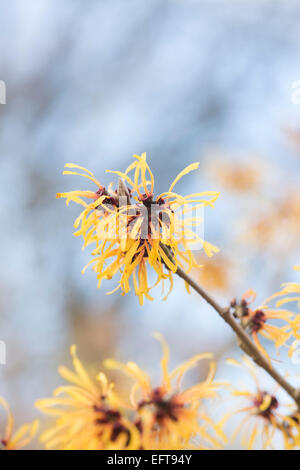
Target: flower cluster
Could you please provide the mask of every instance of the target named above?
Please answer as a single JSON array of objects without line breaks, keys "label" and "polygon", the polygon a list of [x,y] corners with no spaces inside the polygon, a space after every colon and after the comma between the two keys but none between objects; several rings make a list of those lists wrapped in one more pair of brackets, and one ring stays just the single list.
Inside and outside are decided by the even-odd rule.
[{"label": "flower cluster", "polygon": [[71,348],[71,353],[73,360],[74,372],[63,366],[59,367],[59,373],[69,384],[56,389],[52,398],[38,400],[36,406],[45,414],[55,419],[51,426],[42,434],[41,441],[45,444],[47,449],[72,450],[135,449],[139,447],[139,436],[136,427],[122,414],[120,402],[113,389],[113,384],[109,383],[106,377],[102,372],[97,375],[96,380],[91,379],[76,354],[76,348],[73,344]]},{"label": "flower cluster", "polygon": [[[123,295],[129,292],[131,280],[141,305],[145,297],[151,301],[150,289],[167,279],[170,283],[169,293],[173,285],[173,276],[179,265],[188,272],[194,267],[198,266],[193,253],[194,249],[203,247],[209,257],[219,249],[202,239],[195,231],[202,221],[196,211],[206,206],[213,206],[219,194],[215,191],[203,192],[182,196],[174,191],[175,184],[185,175],[198,168],[199,164],[194,163],[185,168],[175,179],[166,192],[154,196],[154,178],[146,159],[146,153],[140,156],[134,154],[134,161],[124,172],[116,171],[108,171],[120,177],[117,189],[111,183],[107,189],[97,180],[92,172],[78,165],[67,164],[64,174],[73,175],[80,175],[94,182],[97,187],[97,191],[74,191],[56,194],[58,198],[66,198],[66,203],[73,201],[83,206],[84,209],[76,220],[74,225],[77,230],[74,235],[84,237],[84,247],[95,244],[92,254],[93,258],[84,269],[91,264],[97,275],[99,288],[103,279],[110,279],[120,272],[120,279],[116,288],[112,292],[121,289]],[[148,278],[148,266],[157,276],[151,288]],[[91,198],[92,202],[87,204],[86,200]]]},{"label": "flower cluster", "polygon": [[217,397],[217,390],[224,384],[214,381],[215,364],[211,363],[210,372],[205,380],[183,391],[180,390],[180,384],[185,372],[196,365],[201,359],[211,359],[211,354],[200,354],[180,365],[172,372],[168,373],[168,363],[169,353],[167,345],[160,335],[156,335],[163,345],[163,357],[161,363],[163,375],[162,385],[153,388],[148,375],[132,362],[122,364],[110,359],[104,362],[108,369],[120,369],[135,380],[130,396],[130,402],[124,404],[103,372],[98,375],[95,380],[91,379],[76,354],[75,346],[71,347],[74,371],[60,366],[59,373],[69,384],[56,389],[52,398],[39,400],[36,404],[41,411],[50,417],[51,422],[47,430],[42,434],[41,439],[48,449],[102,450],[107,449],[174,449],[220,447],[221,440],[225,438],[220,426],[214,424],[205,411],[203,401]]},{"label": "flower cluster", "polygon": [[131,404],[137,415],[136,424],[140,430],[143,449],[181,449],[191,447],[191,440],[198,449],[209,446],[220,447],[220,442],[208,432],[207,427],[211,429],[216,436],[222,440],[226,439],[219,426],[212,421],[205,412],[202,400],[216,398],[218,389],[225,383],[214,381],[215,369],[215,364],[211,362],[210,371],[205,381],[195,385],[183,391],[180,390],[182,379],[187,370],[196,366],[201,359],[212,359],[211,353],[198,354],[177,367],[172,372],[168,372],[169,352],[168,347],[161,335],[155,334],[156,338],[162,343],[163,355],[161,362],[163,377],[162,383],[157,387],[152,387],[150,378],[136,364],[131,362],[125,365],[112,360],[104,361],[108,368],[121,370],[132,378],[135,382],[132,389],[131,398]]},{"label": "flower cluster", "polygon": [[[92,258],[86,267],[92,265],[98,279],[98,286],[119,274],[117,287],[124,296],[133,287],[141,305],[145,298],[153,300],[150,294],[151,288],[168,280],[171,285],[165,299],[173,287],[173,274],[177,273],[185,280],[187,289],[190,285],[207,300],[232,328],[238,336],[242,349],[255,360],[244,356],[242,364],[232,358],[228,362],[238,367],[245,366],[252,380],[239,388],[231,388],[227,382],[215,380],[216,365],[210,353],[198,354],[169,371],[169,346],[160,334],[154,334],[162,347],[161,371],[162,378],[158,385],[153,385],[150,376],[134,362],[123,363],[112,359],[105,359],[104,366],[109,373],[100,372],[93,378],[78,358],[75,345],[70,347],[73,370],[61,365],[59,373],[66,383],[55,389],[52,397],[38,400],[35,405],[48,418],[48,425],[39,438],[47,449],[68,450],[148,450],[215,449],[222,448],[227,441],[223,426],[235,415],[244,415],[233,435],[233,441],[240,435],[243,446],[252,449],[261,443],[263,449],[269,449],[279,437],[285,449],[300,449],[300,392],[274,369],[267,352],[261,344],[261,337],[272,341],[277,349],[288,343],[291,338],[300,339],[300,315],[285,309],[286,305],[296,301],[300,307],[300,285],[295,282],[284,284],[280,290],[253,309],[256,293],[250,289],[238,300],[233,298],[229,308],[223,309],[199,286],[186,274],[199,265],[192,251],[201,246],[208,257],[219,250],[196,233],[202,219],[195,209],[214,205],[219,193],[212,191],[182,196],[173,190],[176,184],[184,175],[198,168],[198,162],[187,166],[175,179],[166,192],[154,196],[154,178],[146,159],[146,154],[134,155],[134,161],[124,172],[108,171],[119,177],[118,185],[104,187],[89,170],[74,164],[67,164],[64,174],[80,175],[97,185],[96,191],[80,190],[57,194],[58,198],[65,197],[67,205],[72,201],[84,207],[75,222],[75,235],[83,237],[85,247],[93,245]],[[7,414],[7,424],[0,437],[0,450],[13,450],[25,447],[37,433],[38,421],[24,425],[14,433],[14,420],[6,401],[0,397],[0,404]],[[235,398],[234,411],[226,414],[221,420],[212,419],[208,411],[208,405],[216,404],[220,391],[229,388]],[[204,359],[209,360],[209,370],[204,380],[187,388],[181,387],[185,373]],[[209,265],[201,280],[213,277],[213,285],[222,288],[227,266],[225,257],[218,265]],[[121,389],[107,378],[110,371],[125,374],[133,383],[125,399]],[[278,382],[273,390],[261,386],[256,373],[254,361]],[[236,170],[235,178],[229,183],[237,189],[252,189],[256,183],[256,176],[241,178],[240,170]],[[285,389],[291,399],[289,403],[283,404],[282,393]],[[291,356],[299,342],[294,340],[288,351]],[[150,272],[157,275],[152,286],[148,278]],[[244,403],[237,408],[237,399]]]}]

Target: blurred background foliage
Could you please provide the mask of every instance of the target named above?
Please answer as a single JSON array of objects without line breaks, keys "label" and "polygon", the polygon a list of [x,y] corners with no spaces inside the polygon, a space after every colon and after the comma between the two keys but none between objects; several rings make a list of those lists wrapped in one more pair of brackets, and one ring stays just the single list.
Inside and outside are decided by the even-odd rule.
[{"label": "blurred background foliage", "polygon": [[[243,0],[103,0],[99,1],[59,0],[0,0],[0,77],[7,85],[7,105],[0,105],[0,193],[1,197],[0,266],[0,338],[7,344],[7,366],[0,366],[0,394],[8,398],[19,423],[34,416],[33,401],[48,394],[60,381],[56,372],[58,363],[69,362],[69,345],[77,342],[79,355],[94,368],[107,356],[135,360],[157,375],[160,351],[149,335],[157,329],[165,335],[170,344],[174,362],[204,350],[213,350],[218,358],[234,350],[234,338],[222,321],[196,296],[187,294],[180,280],[176,280],[174,291],[165,303],[161,301],[160,291],[155,293],[156,299],[141,308],[134,296],[104,295],[116,284],[108,282],[98,291],[94,273],[81,274],[81,269],[89,259],[89,251],[81,252],[81,240],[72,236],[72,225],[79,207],[67,210],[62,201],[55,200],[55,192],[90,187],[84,181],[60,175],[66,161],[89,167],[105,185],[111,181],[104,169],[125,169],[130,162],[132,154],[146,151],[156,178],[156,191],[163,191],[181,169],[193,161],[201,161],[200,171],[182,180],[179,190],[187,194],[197,190],[222,191],[215,209],[205,211],[205,237],[222,250],[212,260],[198,254],[205,267],[192,274],[225,304],[249,288],[257,290],[259,302],[279,288],[281,282],[297,278],[291,267],[299,261],[300,207],[299,182],[300,154],[300,106],[292,103],[292,83],[299,78],[300,10],[299,1]],[[206,371],[197,369],[195,374],[202,375]]]}]

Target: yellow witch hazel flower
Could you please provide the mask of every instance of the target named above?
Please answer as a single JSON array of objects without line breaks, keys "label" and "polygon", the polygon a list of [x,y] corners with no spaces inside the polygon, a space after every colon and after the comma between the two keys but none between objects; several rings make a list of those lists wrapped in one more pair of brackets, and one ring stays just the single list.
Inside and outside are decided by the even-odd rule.
[{"label": "yellow witch hazel flower", "polygon": [[[194,163],[185,168],[175,179],[166,192],[154,196],[154,177],[144,155],[134,155],[134,161],[124,172],[107,170],[119,177],[118,187],[114,189],[111,183],[106,190],[89,170],[74,164],[67,164],[64,174],[83,176],[96,184],[97,188],[96,192],[80,190],[57,194],[58,198],[66,198],[67,205],[71,201],[81,204],[84,209],[74,223],[76,230],[75,235],[84,237],[84,247],[94,243],[93,258],[84,269],[91,264],[97,275],[99,288],[104,279],[112,279],[118,272],[121,277],[116,288],[111,293],[121,289],[123,295],[129,292],[132,284],[140,303],[146,298],[153,301],[150,292],[151,288],[166,280],[170,282],[170,293],[173,285],[173,273],[176,273],[178,266],[189,272],[194,267],[198,267],[193,251],[202,247],[209,257],[219,250],[205,240],[196,232],[203,219],[196,213],[206,206],[213,206],[220,193],[212,191],[191,194],[184,197],[173,191],[176,183],[185,175],[198,168],[199,163]],[[148,266],[156,273],[157,280],[150,287],[148,277]],[[92,199],[89,204],[85,199]]]},{"label": "yellow witch hazel flower", "polygon": [[300,450],[300,411],[295,410],[284,417],[280,425],[280,429],[282,433],[284,441],[284,448],[287,450]]},{"label": "yellow witch hazel flower", "polygon": [[170,450],[192,448],[196,449],[219,448],[226,438],[219,425],[215,423],[207,416],[203,404],[203,400],[216,398],[218,389],[225,383],[214,381],[215,369],[215,363],[211,363],[210,370],[205,380],[185,390],[181,390],[181,384],[184,374],[190,369],[196,366],[200,360],[213,358],[211,353],[198,354],[177,367],[172,372],[168,372],[169,352],[168,346],[160,334],[155,334],[156,338],[162,343],[163,355],[161,362],[163,377],[161,385],[153,388],[148,374],[141,370],[136,363],[130,362],[123,364],[111,359],[105,361],[106,367],[123,371],[127,375],[135,381],[131,394],[131,404],[136,411],[137,415],[135,423],[141,434],[141,449]]},{"label": "yellow witch hazel flower", "polygon": [[[236,415],[242,415],[243,417],[232,436],[233,441],[240,437],[242,446],[250,450],[258,446],[265,450],[271,448],[276,435],[283,437],[283,444],[285,448],[292,448],[299,444],[299,415],[295,411],[295,404],[289,403],[283,404],[276,395],[280,386],[277,383],[273,391],[268,391],[261,388],[257,377],[256,370],[252,362],[248,357],[244,356],[241,363],[233,359],[228,359],[227,362],[231,365],[241,368],[246,367],[255,385],[254,389],[246,385],[242,388],[232,390],[232,394],[235,398],[234,402],[236,410],[225,415],[223,420],[223,424]],[[237,399],[242,400],[241,408],[238,408]]]},{"label": "yellow witch hazel flower", "polygon": [[[287,282],[289,283],[284,283],[282,286],[282,290],[276,294],[275,293],[276,297],[281,296],[285,296],[284,298],[280,299],[277,303],[278,306],[284,305],[284,304],[292,302],[298,302],[298,303],[300,307],[300,283],[292,282]],[[300,266],[296,266],[293,268],[297,271],[300,271]],[[291,294],[297,294],[294,296],[290,297]]]},{"label": "yellow witch hazel flower", "polygon": [[107,377],[103,373],[99,373],[95,381],[91,379],[76,354],[76,346],[71,346],[71,353],[73,360],[74,372],[63,366],[59,367],[59,373],[70,385],[58,387],[54,392],[52,398],[42,399],[36,402],[36,406],[52,419],[48,429],[41,436],[41,440],[45,445],[47,449],[66,450],[137,450],[140,446],[139,430],[123,414],[119,399],[113,390],[113,384],[108,383]]},{"label": "yellow witch hazel flower", "polygon": [[19,428],[16,432],[13,432],[14,424],[14,418],[8,405],[6,401],[0,396],[0,405],[5,411],[7,415],[7,423],[2,435],[2,430],[0,430],[0,450],[18,450],[23,448],[29,444],[36,434],[38,429],[39,423],[38,419],[29,424],[25,424]]},{"label": "yellow witch hazel flower", "polygon": [[[282,285],[282,290],[276,294],[276,297],[281,297],[277,302],[276,306],[280,306],[296,302],[299,308],[300,306],[300,284],[295,282],[289,282]],[[296,314],[289,322],[291,331],[293,335],[296,339],[292,345],[289,351],[289,356],[293,356],[295,349],[299,347],[300,331],[300,314]],[[300,266],[296,266],[293,268],[297,271],[300,271]]]},{"label": "yellow witch hazel flower", "polygon": [[[277,349],[285,344],[291,336],[290,323],[294,316],[293,312],[280,308],[271,308],[268,304],[278,295],[275,294],[268,298],[259,306],[254,309],[251,308],[251,304],[256,300],[256,294],[251,288],[243,294],[240,303],[235,298],[231,303],[231,308],[233,311],[233,315],[240,320],[241,324],[249,333],[252,337],[258,349],[268,358],[267,352],[263,347],[260,342],[258,335],[260,335],[268,340],[273,341]],[[269,323],[274,320],[276,321],[280,321],[284,324],[280,326]]]}]

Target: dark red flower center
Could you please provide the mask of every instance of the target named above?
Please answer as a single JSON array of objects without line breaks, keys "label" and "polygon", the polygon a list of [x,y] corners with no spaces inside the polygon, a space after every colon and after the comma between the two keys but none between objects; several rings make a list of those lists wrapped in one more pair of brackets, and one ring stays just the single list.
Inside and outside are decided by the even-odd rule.
[{"label": "dark red flower center", "polygon": [[166,398],[166,395],[162,388],[158,387],[158,388],[153,389],[151,394],[149,400],[140,402],[139,408],[146,406],[153,406],[154,408],[155,419],[156,419],[158,423],[167,418],[173,421],[178,421],[178,411],[183,408],[183,404],[178,402],[177,396],[175,395],[169,398]]},{"label": "dark red flower center", "polygon": [[251,320],[249,324],[249,329],[250,327],[251,332],[256,332],[260,331],[263,327],[267,319],[266,315],[265,314],[262,310],[258,310],[256,311],[255,311],[251,318]]},{"label": "dark red flower center", "polygon": [[[127,440],[126,445],[128,445],[130,440],[130,432],[122,422],[122,418],[121,413],[117,410],[111,409],[104,406],[94,406],[94,411],[100,415],[95,420],[96,425],[109,425],[111,430],[111,440],[114,441],[122,434],[126,434]],[[103,429],[100,429],[99,436],[101,437],[103,433]]]},{"label": "dark red flower center", "polygon": [[259,409],[260,407],[264,402],[266,398],[266,397],[270,397],[270,401],[268,406],[266,409],[258,411],[258,415],[269,420],[273,414],[273,411],[277,409],[279,407],[279,403],[276,397],[271,395],[264,391],[263,392],[259,392],[259,394],[255,397],[254,402],[254,406],[258,408]]}]

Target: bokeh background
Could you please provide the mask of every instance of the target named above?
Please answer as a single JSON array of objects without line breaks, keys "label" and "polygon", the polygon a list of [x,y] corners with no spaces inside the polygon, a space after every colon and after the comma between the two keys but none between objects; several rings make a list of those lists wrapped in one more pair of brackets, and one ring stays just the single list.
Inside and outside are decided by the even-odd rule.
[{"label": "bokeh background", "polygon": [[[7,364],[0,366],[0,394],[8,399],[19,423],[38,415],[33,407],[34,399],[49,395],[54,387],[61,382],[57,374],[58,363],[69,363],[69,345],[76,342],[81,358],[93,368],[109,355],[124,360],[136,360],[157,377],[160,349],[151,336],[153,331],[163,332],[170,344],[174,363],[200,351],[213,350],[219,359],[236,354],[234,336],[212,310],[194,294],[188,295],[179,279],[172,294],[164,303],[158,290],[155,294],[156,300],[140,307],[135,296],[104,295],[116,285],[107,281],[99,291],[93,272],[81,276],[81,269],[89,259],[89,251],[81,252],[81,240],[72,236],[74,220],[80,208],[74,205],[67,209],[62,200],[55,200],[55,192],[93,186],[78,177],[63,177],[60,172],[67,161],[89,167],[105,185],[111,180],[105,169],[125,169],[133,154],[146,151],[156,178],[156,191],[163,190],[183,167],[194,161],[201,161],[200,171],[183,179],[178,187],[182,193],[205,190],[222,191],[216,207],[205,212],[205,238],[221,248],[220,254],[209,260],[199,255],[206,267],[192,274],[225,304],[249,288],[257,290],[259,302],[277,290],[282,282],[298,278],[291,268],[299,262],[300,208],[299,180],[300,160],[300,104],[293,103],[293,82],[300,79],[300,6],[298,0],[127,0],[80,1],[76,0],[0,0],[0,77],[7,85],[6,105],[0,105],[0,254],[0,339],[7,345]],[[200,367],[194,373],[198,379],[206,371]],[[232,373],[220,365],[222,377]]]}]

